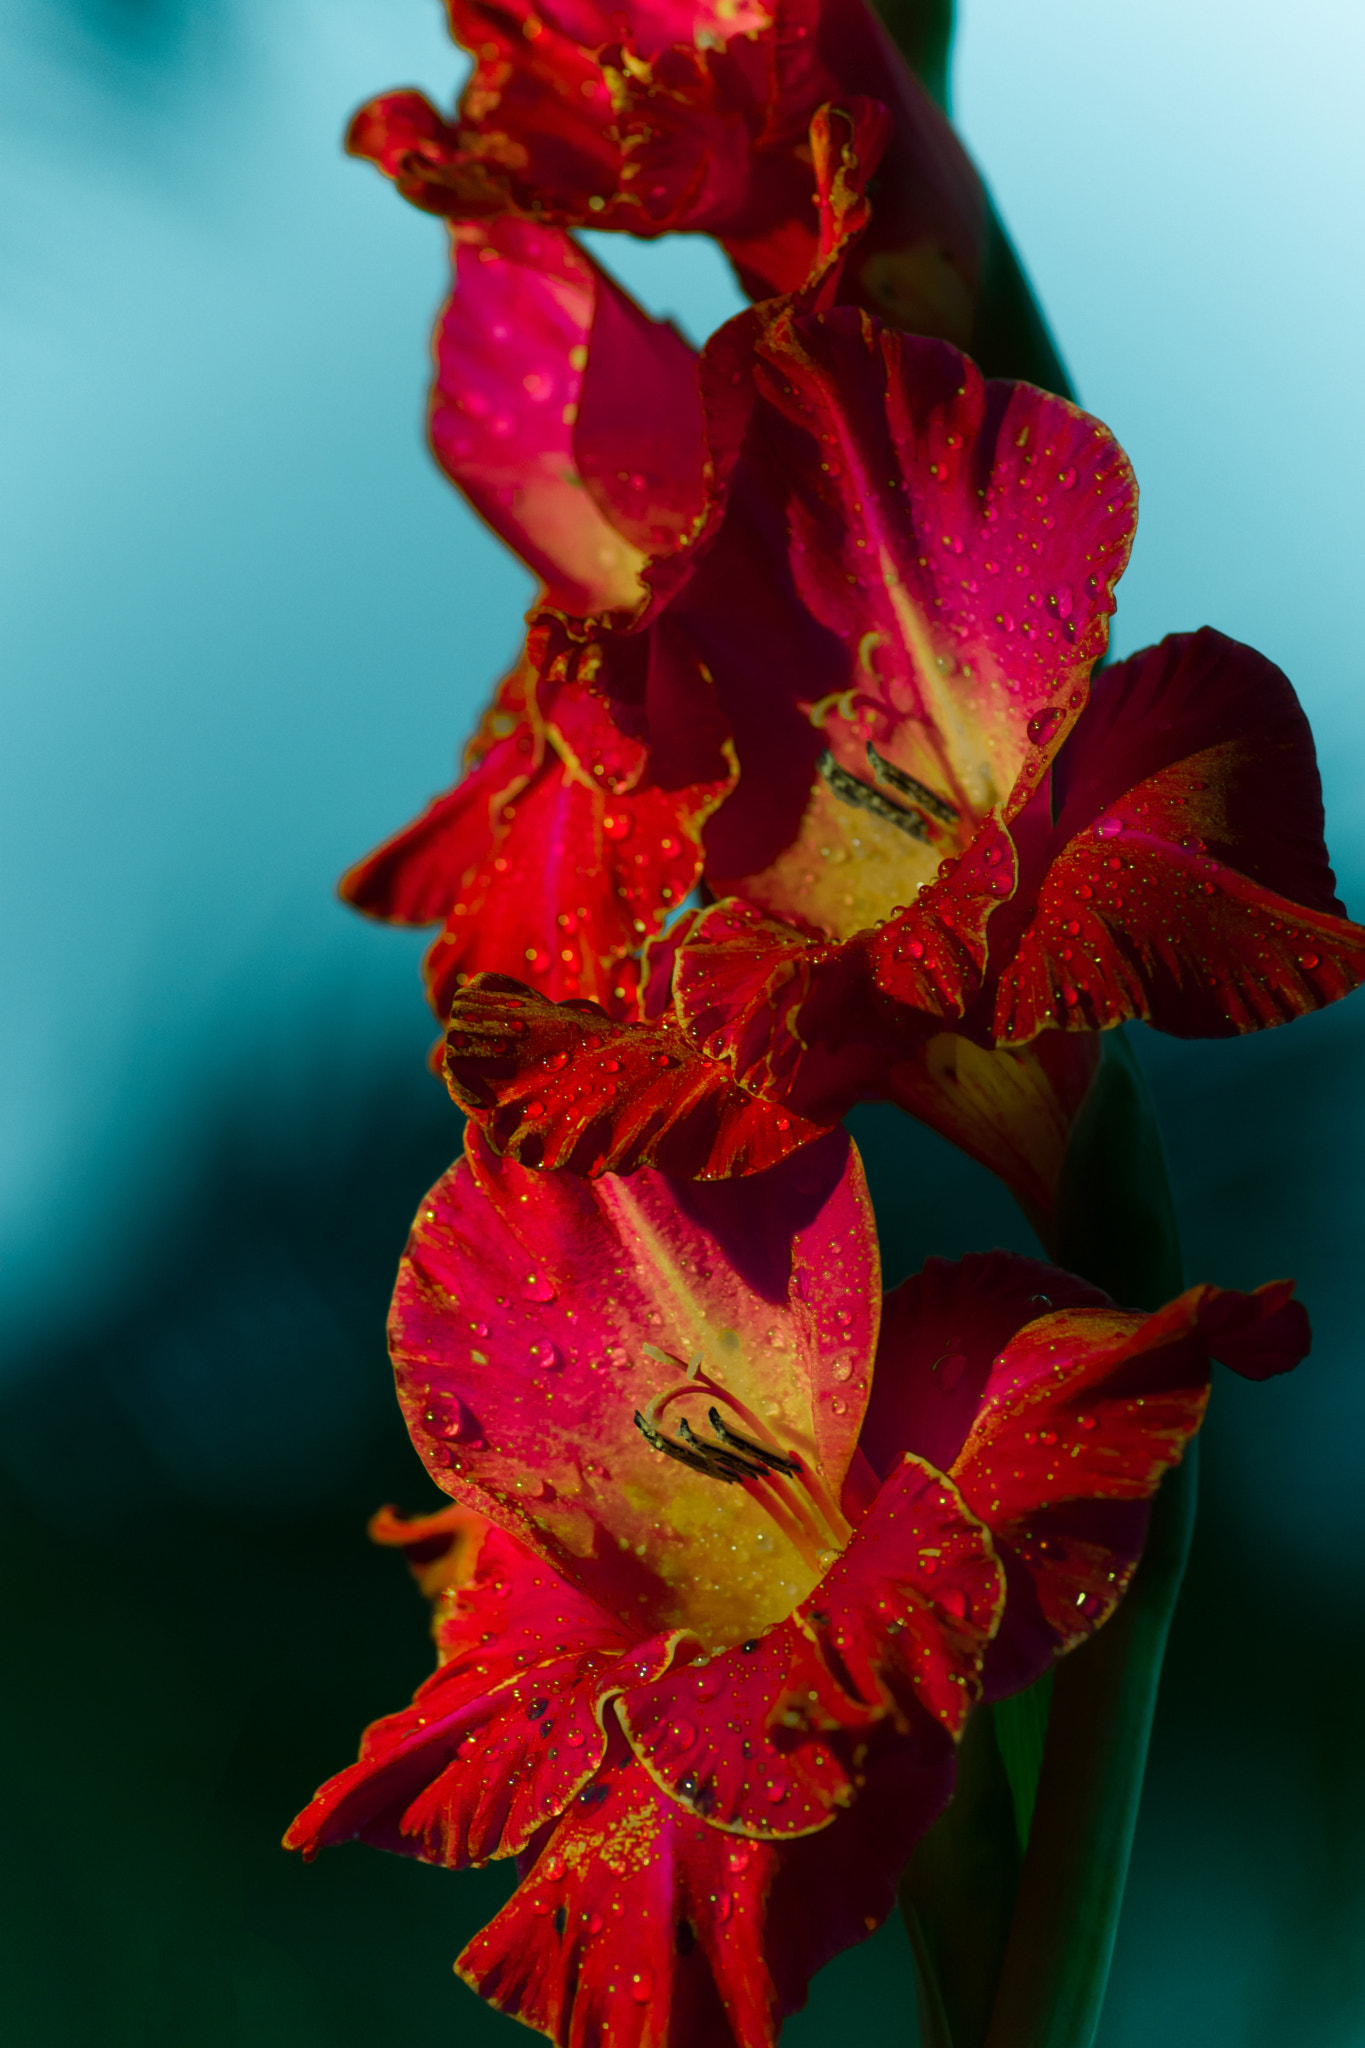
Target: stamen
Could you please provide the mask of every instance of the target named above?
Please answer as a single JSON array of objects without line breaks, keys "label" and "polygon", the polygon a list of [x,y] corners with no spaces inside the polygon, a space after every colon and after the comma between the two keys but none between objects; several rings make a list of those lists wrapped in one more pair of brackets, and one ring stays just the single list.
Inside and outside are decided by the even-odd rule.
[{"label": "stamen", "polygon": [[928,826],[918,813],[906,810],[860,780],[837,762],[828,748],[819,757],[817,768],[837,798],[862,809],[905,832],[908,836],[927,844],[931,840]]},{"label": "stamen", "polygon": [[635,1425],[651,1447],[706,1476],[720,1479],[724,1483],[733,1483],[732,1476],[716,1468],[708,1458],[691,1449],[664,1436],[638,1409],[634,1415]]},{"label": "stamen", "polygon": [[803,1471],[800,1461],[793,1456],[781,1454],[754,1442],[729,1429],[723,1421],[717,1408],[713,1405],[708,1412],[708,1420],[721,1443],[730,1449],[760,1460],[767,1469],[781,1472],[796,1477]]},{"label": "stamen", "polygon": [[[647,1343],[642,1350],[686,1376],[655,1394],[633,1419],[649,1445],[687,1467],[723,1484],[743,1484],[791,1544],[818,1574],[843,1547],[852,1534],[837,1502],[830,1495],[819,1472],[788,1451],[778,1450],[761,1418],[704,1370],[700,1352],[685,1369],[677,1357]],[[710,1405],[707,1418],[716,1441],[699,1436],[686,1416],[679,1416],[676,1437],[665,1434],[661,1425],[665,1409],[702,1388],[731,1409],[751,1434],[743,1434],[725,1421],[717,1404]]]},{"label": "stamen", "polygon": [[679,1436],[688,1447],[710,1462],[718,1473],[740,1481],[763,1476],[764,1469],[762,1465],[735,1455],[729,1449],[711,1445],[696,1436],[685,1416],[679,1423]]},{"label": "stamen", "polygon": [[939,823],[950,826],[958,823],[960,814],[956,807],[881,755],[870,739],[866,745],[867,757],[876,781],[886,784],[911,801]]}]

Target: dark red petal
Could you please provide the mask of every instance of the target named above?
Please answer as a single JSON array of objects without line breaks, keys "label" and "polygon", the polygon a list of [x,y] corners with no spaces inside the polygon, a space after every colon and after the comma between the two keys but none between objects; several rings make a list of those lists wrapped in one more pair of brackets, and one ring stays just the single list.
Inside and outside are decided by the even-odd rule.
[{"label": "dark red petal", "polygon": [[944,1735],[927,1755],[890,1747],[870,1759],[864,1795],[819,1836],[780,1844],[738,1839],[708,1825],[661,1794],[621,1742],[604,1771],[548,1837],[511,1902],[459,1957],[458,1972],[484,1999],[567,2048],[608,2041],[612,2048],[772,2048],[782,2018],[803,2004],[809,1979],[832,1955],[866,1937],[893,1908],[897,1877],[913,1845],[945,1802],[952,1778],[951,1744]]},{"label": "dark red petal", "polygon": [[1221,1036],[1276,1024],[1338,999],[1365,980],[1365,931],[1341,917],[1322,839],[1321,797],[1309,729],[1286,678],[1255,652],[1207,630],[1167,640],[1100,677],[1093,701],[1058,765],[1060,812],[1053,837],[1033,865],[1033,913],[1001,978],[992,1025],[997,1038],[1018,1043],[1049,1026],[1091,1030],[1135,1015],[1179,1036]]},{"label": "dark red petal", "polygon": [[449,209],[449,188],[440,181],[440,170],[458,151],[458,133],[419,91],[401,90],[382,95],[364,105],[353,118],[345,141],[348,153],[371,162],[398,185],[404,196],[416,205],[441,214]]},{"label": "dark red petal", "polygon": [[494,1150],[523,1164],[589,1175],[632,1173],[646,1165],[683,1178],[711,1179],[764,1171],[828,1128],[746,1091],[725,1058],[708,1058],[675,1025],[616,1023],[603,1013],[574,1004],[556,1004],[504,976],[478,976],[453,999],[444,1070],[454,1099],[482,1125]]},{"label": "dark red petal", "polygon": [[1101,1624],[1117,1603],[1140,1553],[1145,1518],[1140,1509],[1199,1426],[1208,1396],[1210,1358],[1224,1350],[1257,1370],[1287,1368],[1307,1341],[1307,1326],[1288,1316],[1285,1282],[1248,1296],[1198,1286],[1149,1317],[1104,1309],[1068,1308],[1029,1324],[1006,1346],[991,1369],[971,1431],[951,1470],[966,1500],[989,1526],[1004,1556],[1024,1568],[1032,1600],[1012,1597],[992,1655],[991,1690],[1012,1689]]},{"label": "dark red petal", "polygon": [[495,7],[454,0],[448,7],[453,33],[476,56],[455,123],[445,123],[416,92],[390,93],[362,108],[352,125],[348,149],[377,163],[413,204],[461,220],[518,212],[571,224],[588,216],[588,199],[614,194],[621,176],[621,152],[612,134],[610,91],[592,50],[618,32],[601,12],[579,21],[589,47],[519,0]]},{"label": "dark red petal", "polygon": [[880,1478],[890,1475],[907,1449],[943,1471],[951,1470],[972,1427],[998,1357],[1024,1326],[1058,1309],[1110,1307],[1102,1291],[1041,1261],[997,1250],[954,1261],[930,1258],[922,1269],[884,1297],[877,1365],[859,1446]]},{"label": "dark red petal", "polygon": [[457,1867],[519,1852],[594,1774],[606,1750],[596,1704],[608,1675],[620,1670],[629,1683],[667,1666],[670,1640],[655,1637],[643,1666],[632,1656],[636,1637],[508,1536],[490,1526],[483,1537],[472,1579],[456,1592],[440,1623],[443,1661],[406,1710],[375,1722],[364,1732],[359,1761],[326,1783],[290,1828],[285,1844],[312,1856],[318,1848],[359,1836],[382,1847]]},{"label": "dark red petal", "polygon": [[652,321],[599,271],[595,312],[572,432],[572,448],[578,473],[610,525],[648,556],[664,552],[686,537],[701,514],[704,442],[696,353],[668,322]]},{"label": "dark red petal", "polygon": [[960,1018],[979,988],[987,950],[987,924],[994,910],[1013,893],[1017,874],[1014,841],[995,816],[984,821],[962,855],[944,864],[935,880],[923,886],[912,906],[860,940],[871,961],[877,987],[899,1004],[945,1018]]},{"label": "dark red petal", "polygon": [[1212,1357],[1243,1377],[1259,1382],[1295,1368],[1308,1353],[1311,1346],[1311,1328],[1305,1307],[1293,1299],[1293,1281],[1269,1282],[1249,1295],[1210,1289],[1199,1313],[1199,1328]]}]

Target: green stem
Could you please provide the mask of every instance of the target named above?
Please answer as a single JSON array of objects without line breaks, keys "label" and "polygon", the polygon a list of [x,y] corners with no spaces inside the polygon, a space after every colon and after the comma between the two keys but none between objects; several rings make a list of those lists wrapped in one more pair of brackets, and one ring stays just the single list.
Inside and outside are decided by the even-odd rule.
[{"label": "green stem", "polygon": [[990,1714],[976,1714],[969,1723],[959,1748],[957,1784],[951,1808],[920,1844],[901,1880],[900,1903],[919,1967],[921,2048],[981,2048],[991,2016],[993,1993],[1009,1940],[1020,1860],[1012,1794]]},{"label": "green stem", "polygon": [[1193,1446],[1182,1465],[1167,1477],[1156,1501],[1141,1566],[1115,1616],[1092,1641],[1063,1661],[1057,1669],[1036,1807],[985,2048],[1090,2048],[1098,2025],[1125,1886],[1166,1639],[1185,1568],[1196,1499],[1196,1460]]}]

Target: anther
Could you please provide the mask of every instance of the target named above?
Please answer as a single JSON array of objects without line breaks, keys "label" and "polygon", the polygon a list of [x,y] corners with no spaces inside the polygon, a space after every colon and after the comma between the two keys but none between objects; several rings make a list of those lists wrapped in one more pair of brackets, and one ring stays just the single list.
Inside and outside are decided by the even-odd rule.
[{"label": "anther", "polygon": [[736,1481],[762,1476],[764,1469],[762,1465],[743,1457],[733,1455],[732,1451],[708,1443],[696,1436],[685,1417],[679,1422],[679,1436],[688,1447],[707,1462],[709,1467],[719,1474]]},{"label": "anther", "polygon": [[960,814],[953,805],[880,754],[874,743],[869,740],[866,747],[868,761],[876,781],[890,787],[913,803],[939,823],[950,826],[958,822]]},{"label": "anther", "polygon": [[929,829],[924,819],[916,812],[906,810],[841,766],[827,748],[818,759],[817,768],[836,798],[862,809],[905,832],[909,836],[925,843],[929,843]]},{"label": "anther", "polygon": [[708,1412],[708,1419],[717,1437],[729,1450],[740,1453],[743,1457],[757,1459],[767,1469],[781,1472],[789,1476],[798,1476],[803,1468],[795,1457],[778,1453],[731,1430],[723,1421],[717,1408],[713,1405]]},{"label": "anther", "polygon": [[665,1436],[638,1410],[634,1413],[634,1422],[649,1445],[686,1466],[707,1476],[721,1479],[725,1483],[732,1483],[731,1476],[719,1470],[707,1458],[679,1443],[674,1442]]}]

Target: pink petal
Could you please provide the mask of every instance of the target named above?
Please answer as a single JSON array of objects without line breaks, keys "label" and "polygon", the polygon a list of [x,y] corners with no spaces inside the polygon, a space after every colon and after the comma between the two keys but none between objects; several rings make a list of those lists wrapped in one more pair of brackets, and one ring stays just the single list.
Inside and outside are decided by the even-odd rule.
[{"label": "pink petal", "polygon": [[[1114,585],[1126,560],[1135,509],[1131,471],[1107,431],[1073,407],[1027,387],[984,383],[972,365],[944,344],[910,339],[841,310],[768,323],[754,345],[759,403],[729,487],[737,507],[759,497],[789,533],[796,595],[841,647],[841,673],[790,665],[782,672],[793,710],[819,725],[828,755],[786,827],[787,849],[754,874],[711,868],[715,886],[734,889],[779,916],[797,911],[842,936],[910,902],[943,856],[961,851],[995,805],[1006,824],[1025,804],[1084,702],[1089,670],[1104,648]],[[731,708],[747,691],[747,658],[708,653],[720,704],[735,724],[742,780],[709,834],[713,850],[751,801],[763,804],[785,730],[742,731]],[[688,596],[689,615],[700,608],[699,584]]]},{"label": "pink petal", "polygon": [[444,1491],[493,1519],[640,1633],[686,1623],[710,1642],[744,1639],[788,1613],[820,1573],[787,1538],[767,1481],[728,1485],[652,1450],[633,1417],[667,1395],[658,1427],[676,1433],[684,1415],[704,1439],[716,1403],[732,1428],[795,1456],[803,1470],[787,1489],[834,1505],[815,1514],[834,1515],[863,1411],[878,1303],[875,1232],[857,1158],[842,1133],[832,1134],[752,1187],[674,1183],[647,1169],[628,1180],[531,1172],[490,1154],[471,1128],[466,1159],[438,1183],[419,1213],[400,1272],[389,1326],[402,1406],[418,1451]]},{"label": "pink petal", "polygon": [[[455,288],[436,327],[430,434],[437,460],[497,533],[541,579],[551,603],[576,612],[637,603],[644,557],[686,529],[700,507],[702,438],[694,354],[669,325],[651,320],[559,229],[508,219],[454,230]],[[612,392],[615,411],[607,415],[601,393]],[[627,447],[632,450],[625,478],[617,480]]]}]

